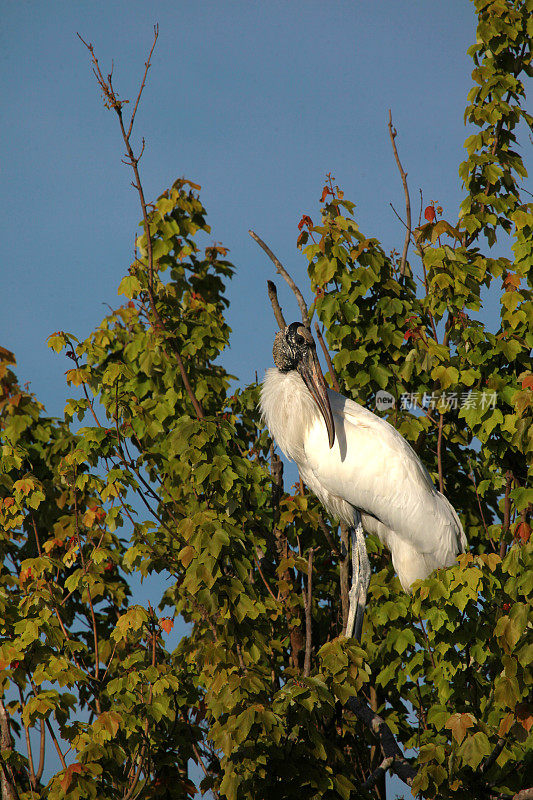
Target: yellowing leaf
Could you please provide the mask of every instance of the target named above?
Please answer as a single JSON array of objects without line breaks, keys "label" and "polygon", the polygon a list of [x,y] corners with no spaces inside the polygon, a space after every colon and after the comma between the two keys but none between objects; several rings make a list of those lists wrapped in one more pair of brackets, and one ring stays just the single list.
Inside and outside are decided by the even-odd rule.
[{"label": "yellowing leaf", "polygon": [[508,713],[501,721],[498,730],[498,736],[503,737],[508,733],[512,726],[514,722],[514,717],[512,713]]},{"label": "yellowing leaf", "polygon": [[74,763],[65,769],[64,775],[60,783],[64,793],[67,793],[72,781],[75,774],[81,774],[83,769],[82,765],[78,763]]},{"label": "yellowing leaf", "polygon": [[87,381],[88,374],[86,369],[82,368],[74,368],[66,371],[65,373],[68,384],[72,383],[75,386],[80,386]]},{"label": "yellowing leaf", "polygon": [[449,718],[445,725],[446,728],[451,730],[452,735],[459,745],[461,744],[465,737],[467,729],[471,727],[475,724],[475,719],[471,714],[465,713],[456,713]]}]

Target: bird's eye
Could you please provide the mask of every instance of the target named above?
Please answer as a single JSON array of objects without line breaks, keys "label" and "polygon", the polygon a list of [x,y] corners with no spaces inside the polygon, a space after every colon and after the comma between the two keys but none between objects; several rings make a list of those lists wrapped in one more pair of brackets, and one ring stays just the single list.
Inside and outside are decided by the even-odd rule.
[{"label": "bird's eye", "polygon": [[303,336],[302,335],[298,335],[297,334],[296,339],[297,344],[302,345],[304,344],[305,340]]}]

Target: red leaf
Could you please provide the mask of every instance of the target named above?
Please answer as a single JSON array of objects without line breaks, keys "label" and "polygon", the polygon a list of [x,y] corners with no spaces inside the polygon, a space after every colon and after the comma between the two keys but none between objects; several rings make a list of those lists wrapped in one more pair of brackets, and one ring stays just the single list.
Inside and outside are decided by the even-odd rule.
[{"label": "red leaf", "polygon": [[301,231],[304,226],[307,226],[309,229],[313,227],[313,223],[311,219],[308,215],[303,215],[299,223],[298,224],[298,229]]},{"label": "red leaf", "polygon": [[168,634],[170,633],[174,625],[174,623],[171,619],[167,618],[163,618],[159,619],[159,624],[162,629]]},{"label": "red leaf", "polygon": [[431,205],[426,207],[424,211],[424,216],[427,221],[432,222],[435,220],[436,216],[434,206]]},{"label": "red leaf", "polygon": [[521,280],[519,275],[511,273],[506,275],[503,280],[503,285],[506,291],[512,291],[517,289],[520,285]]},{"label": "red leaf", "polygon": [[514,534],[514,538],[520,542],[525,545],[529,541],[531,534],[531,528],[527,522],[521,522],[516,526]]},{"label": "red leaf", "polygon": [[522,388],[524,389],[528,388],[533,389],[533,374],[527,374],[522,380]]},{"label": "red leaf", "polygon": [[82,771],[82,765],[78,763],[74,763],[68,767],[65,771],[64,776],[61,781],[61,785],[63,792],[67,792],[73,779],[74,774],[78,773],[79,775]]},{"label": "red leaf", "polygon": [[324,202],[328,194],[333,194],[331,190],[328,186],[324,186],[320,200],[320,202]]},{"label": "red leaf", "polygon": [[516,706],[515,713],[518,721],[524,728],[528,733],[533,726],[533,707],[527,703],[522,703]]}]

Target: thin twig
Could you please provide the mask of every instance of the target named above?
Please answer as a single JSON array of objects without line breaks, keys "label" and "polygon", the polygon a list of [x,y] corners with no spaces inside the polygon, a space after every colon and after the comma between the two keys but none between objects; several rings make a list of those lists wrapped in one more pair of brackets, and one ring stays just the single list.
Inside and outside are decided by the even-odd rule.
[{"label": "thin twig", "polygon": [[[148,59],[145,63],[145,73],[132,116],[127,132],[123,121],[122,107],[127,101],[119,99],[112,84],[112,74],[107,75],[107,82],[102,73],[92,44],[88,43],[78,34],[80,39],[89,51],[94,66],[93,71],[109,105],[116,112],[127,153],[127,164],[132,168],[135,178],[133,185],[138,193],[143,217],[143,224],[147,247],[148,283],[147,289],[152,313],[156,323],[162,330],[167,330],[157,308],[154,297],[153,289],[154,262],[152,241],[150,231],[148,206],[146,201],[138,167],[139,161],[144,150],[144,139],[140,155],[136,157],[131,146],[130,137],[137,108],[144,85],[151,58],[158,36],[158,26],[154,26],[154,41]],[[203,410],[190,384],[177,343],[170,339],[169,343],[176,359],[181,377],[198,419],[204,419]]]},{"label": "thin twig", "polygon": [[[35,772],[29,731],[29,727],[24,723],[25,736],[28,758],[28,762],[30,777],[30,782],[32,789],[36,789],[37,784]],[[21,710],[24,706],[24,698],[22,690],[20,686],[18,687],[21,704]]]},{"label": "thin twig", "polygon": [[300,309],[303,323],[306,327],[310,328],[308,309],[302,294],[292,278],[279,260],[265,243],[253,230],[249,230],[250,235],[259,245],[269,257],[276,267],[277,272],[283,277],[295,295]]},{"label": "thin twig", "polygon": [[304,677],[309,677],[311,662],[312,638],[312,581],[313,555],[314,549],[310,547],[308,561],[307,590],[307,596],[305,593],[305,589],[303,589],[303,594],[305,610],[306,642],[305,641]]},{"label": "thin twig", "polygon": [[145,63],[145,70],[142,82],[138,94],[133,111],[131,116],[130,123],[127,134],[128,139],[131,134],[139,103],[146,81],[148,71],[151,65],[151,58],[156,45],[159,33],[159,26],[156,22],[154,26],[154,40],[147,60]]},{"label": "thin twig", "polygon": [[279,598],[276,598],[265,577],[261,568],[260,563],[255,553],[254,554],[254,559],[258,569],[260,575],[266,588],[273,599],[277,603]]},{"label": "thin twig", "polygon": [[389,108],[389,122],[388,127],[392,146],[397,165],[400,172],[404,190],[405,197],[406,217],[406,225],[407,229],[403,249],[400,266],[400,271],[401,275],[406,275],[406,262],[411,233],[411,209],[409,193],[407,182],[407,175],[404,170],[400,161],[395,141],[397,134],[397,130],[393,127],[391,110]]},{"label": "thin twig", "polygon": [[506,473],[506,483],[504,505],[504,518],[502,526],[501,538],[499,555],[503,559],[505,556],[507,548],[506,537],[510,527],[510,521],[511,503],[510,494],[513,475],[509,469]]},{"label": "thin twig", "polygon": [[318,324],[315,320],[315,328],[316,334],[323,351],[328,367],[334,389],[338,392],[340,392],[340,387],[338,382],[330,355],[325,343],[321,332]]},{"label": "thin twig", "polygon": [[437,457],[438,467],[439,487],[439,491],[444,494],[444,479],[443,475],[442,454],[442,436],[443,430],[444,414],[439,412],[438,434],[437,439]]},{"label": "thin twig", "polygon": [[337,547],[329,532],[324,520],[322,516],[319,513],[318,518],[319,525],[332,551],[338,558],[342,558],[342,554]]}]

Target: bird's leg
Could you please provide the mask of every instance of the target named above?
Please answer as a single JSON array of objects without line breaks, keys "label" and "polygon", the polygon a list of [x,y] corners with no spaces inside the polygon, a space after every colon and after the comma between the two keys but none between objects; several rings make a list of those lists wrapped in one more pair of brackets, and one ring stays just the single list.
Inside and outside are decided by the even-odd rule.
[{"label": "bird's leg", "polygon": [[357,511],[356,524],[351,530],[352,542],[352,584],[349,594],[349,612],[345,635],[349,638],[353,635],[360,642],[365,608],[367,591],[370,579],[370,567],[364,539],[364,534],[360,515]]},{"label": "bird's leg", "polygon": [[[349,611],[345,634],[348,639],[352,636],[355,622],[359,583],[359,550],[357,545],[356,528],[350,528],[351,537],[352,583],[349,593]],[[357,527],[361,524],[360,515]]]},{"label": "bird's leg", "polygon": [[371,574],[370,565],[366,548],[362,524],[360,521],[355,532],[358,551],[359,574],[357,604],[357,608],[355,618],[355,629],[354,634],[357,641],[361,641],[362,629],[368,589]]}]

